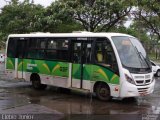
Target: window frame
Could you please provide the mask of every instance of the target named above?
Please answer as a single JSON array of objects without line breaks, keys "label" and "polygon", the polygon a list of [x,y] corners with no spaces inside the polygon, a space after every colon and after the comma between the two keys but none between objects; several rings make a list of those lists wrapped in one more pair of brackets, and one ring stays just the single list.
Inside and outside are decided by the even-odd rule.
[{"label": "window frame", "polygon": [[[26,59],[32,59],[41,60],[45,60],[45,52],[46,44],[45,42],[45,48],[40,48],[40,46],[38,46],[41,41],[45,41],[46,42],[46,40],[45,39],[47,38],[43,37],[28,37],[25,39],[28,39],[26,44],[27,44],[26,50],[26,54],[24,55]],[[31,53],[33,53],[33,51],[37,51],[35,52],[35,56],[38,56],[39,53],[37,53],[41,50],[43,50],[44,54],[44,56],[42,58],[38,57],[31,57],[33,56],[29,57],[30,52]],[[31,43],[32,45],[34,43],[35,46],[34,47],[30,47]],[[32,41],[37,41],[35,43]]]},{"label": "window frame", "polygon": [[[44,60],[53,61],[68,62],[70,61],[70,41],[69,37],[28,37],[29,40],[27,40],[27,46],[25,58],[28,59]],[[68,41],[68,46],[66,50],[64,49],[59,48],[55,49],[48,48],[48,40],[49,42],[52,38],[54,41],[61,40]],[[61,53],[58,55],[62,55],[59,57],[61,58],[55,57],[57,58],[48,58],[47,56],[47,52],[48,50],[59,51],[63,51],[63,50],[67,51],[68,55],[67,59],[60,59],[62,58],[61,56],[63,56],[63,54]],[[35,52],[36,56],[38,54],[37,51],[44,50],[44,57],[40,58],[36,57],[28,57],[29,51],[33,51],[32,50],[34,51],[35,49],[36,54]],[[34,39],[36,39],[36,44],[35,48],[31,48],[31,50],[29,47],[31,42],[29,41],[32,41],[33,43]],[[39,45],[41,41],[45,41],[45,48],[41,48],[37,46],[38,43]]]},{"label": "window frame", "polygon": [[[57,52],[55,53],[59,52],[58,53],[56,56],[60,55],[60,56],[60,57],[53,58],[47,58],[47,55],[46,56],[46,60],[52,60],[56,61],[69,62],[70,60],[70,38],[68,37],[48,37],[46,45],[46,50],[45,48],[46,52],[48,50],[52,50]],[[59,48],[58,46],[58,49],[56,45],[56,48],[50,49],[52,48],[48,48],[48,41],[51,41],[52,38],[54,42],[55,40],[56,42],[59,41],[68,41],[67,49],[61,49],[64,47]],[[62,59],[60,58],[64,58],[62,57],[61,56],[63,56],[64,55],[60,52],[65,51],[67,52],[67,56],[66,59]],[[47,54],[47,52],[45,53]]]},{"label": "window frame", "polygon": [[[110,40],[106,37],[95,37],[94,46],[94,53],[93,51],[94,55],[93,58],[93,62],[96,66],[97,65],[101,66],[110,70],[118,75],[119,75],[119,70],[118,63],[115,52]],[[96,43],[99,42],[99,43],[105,41],[106,39],[107,43],[109,43],[111,46],[113,53],[114,56],[116,61],[115,60],[116,64],[117,70],[115,70],[108,66],[106,66],[102,64],[97,62],[96,59]],[[99,39],[103,39],[103,41],[101,40],[96,40]],[[106,62],[105,64],[107,64]]]},{"label": "window frame", "polygon": [[[86,61],[83,60],[87,58],[82,56],[84,55],[80,56],[84,59],[81,60],[82,64],[92,64],[95,62],[93,61],[94,55],[94,43],[95,37],[72,37],[71,40],[70,47],[71,45],[70,50],[70,61],[73,63],[75,63],[74,58],[74,48],[73,44],[76,43],[81,43],[82,47],[81,45],[82,49],[81,47],[81,52],[86,52],[85,49],[86,51],[87,47],[83,45],[86,44],[91,44],[91,48],[90,55],[91,57],[89,61],[88,60]],[[86,38],[87,38],[87,40],[82,40]],[[78,64],[81,64],[77,62],[75,62]],[[86,56],[86,53],[85,54]]]}]

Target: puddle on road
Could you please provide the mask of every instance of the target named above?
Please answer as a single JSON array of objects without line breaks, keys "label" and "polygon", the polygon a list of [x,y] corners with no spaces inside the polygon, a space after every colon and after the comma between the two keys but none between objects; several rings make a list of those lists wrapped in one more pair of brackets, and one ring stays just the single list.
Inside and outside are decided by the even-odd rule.
[{"label": "puddle on road", "polygon": [[22,105],[33,104],[37,104],[45,106],[53,110],[56,110],[62,113],[67,114],[118,114],[137,114],[148,113],[152,111],[152,107],[150,103],[151,101],[148,102],[146,98],[138,99],[129,99],[121,101],[119,100],[113,100],[109,102],[103,102],[96,99],[90,95],[71,93],[65,93],[57,91],[58,90],[53,87],[51,87],[46,90],[42,91],[37,91],[31,88],[30,86],[26,85],[26,88],[25,85],[20,85],[16,86],[8,87],[1,89],[0,90],[0,98],[5,98],[2,100],[0,99],[0,107],[3,103],[3,109],[9,109],[13,107],[24,106]]},{"label": "puddle on road", "polygon": [[[46,92],[46,95],[39,96],[29,96],[31,104],[32,103],[34,103],[43,105],[49,107],[47,108],[55,109],[65,114],[121,114],[128,113],[126,114],[141,113],[146,113],[147,110],[148,112],[148,107],[150,107],[151,106],[144,107],[141,109],[137,104],[136,100],[126,101],[122,102],[124,101],[113,100],[109,102],[104,102],[97,100],[94,98],[89,98],[89,97],[84,95],[80,96],[76,95],[59,93],[53,92]],[[33,95],[33,93],[31,94]],[[28,95],[30,95],[29,93]],[[128,107],[129,106],[131,107]]]},{"label": "puddle on road", "polygon": [[11,93],[3,93],[5,94],[0,94],[0,106],[4,105],[2,106],[4,107],[0,107],[1,110],[6,110],[12,108],[14,108],[18,106],[22,106],[28,104],[29,104],[29,100],[26,96],[18,95]]}]

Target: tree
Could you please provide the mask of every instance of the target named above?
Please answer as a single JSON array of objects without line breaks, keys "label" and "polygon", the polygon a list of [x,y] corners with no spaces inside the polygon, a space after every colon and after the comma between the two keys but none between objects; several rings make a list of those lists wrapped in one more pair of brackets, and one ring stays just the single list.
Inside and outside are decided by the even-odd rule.
[{"label": "tree", "polygon": [[152,44],[152,48],[154,48],[156,52],[156,58],[158,58],[158,51],[157,53],[159,47],[158,46],[160,39],[160,1],[158,0],[136,0],[136,5],[135,3],[136,8],[134,12],[131,13],[135,16],[134,21],[135,21],[140,24],[139,25],[140,27],[138,28],[142,28],[146,29],[146,32],[148,32],[150,36],[150,44]]},{"label": "tree", "polygon": [[148,31],[148,32],[156,34],[158,37],[159,40],[160,38],[160,1],[158,0],[137,0],[137,6],[138,6],[135,12],[133,12],[134,17],[135,15],[135,20],[139,22],[143,27],[144,29],[145,27]]},{"label": "tree", "polygon": [[55,1],[57,2],[54,2],[49,6],[45,9],[44,18],[41,19],[41,24],[44,26],[43,29],[44,32],[55,32],[53,33],[62,32],[70,32],[74,31],[83,30],[83,29],[80,24],[81,23],[79,23],[70,17],[68,10],[67,12],[64,5],[59,4],[59,1]]},{"label": "tree", "polygon": [[41,31],[41,27],[42,27],[40,23],[39,24],[39,20],[43,17],[44,9],[42,6],[38,5],[34,5],[34,4],[29,2],[29,0],[25,0],[22,3],[17,0],[12,0],[10,4],[3,7],[2,10],[0,14],[0,32],[3,33],[1,38],[4,39],[3,34],[5,37],[9,35],[7,34],[20,33],[28,33],[37,31]]},{"label": "tree", "polygon": [[[129,13],[132,7],[132,1],[130,0],[130,2],[123,0],[82,0],[58,0],[60,1],[56,1],[54,4],[58,10],[59,12],[60,17],[61,15],[70,16],[70,18],[74,19],[79,22],[80,22],[84,29],[88,31],[109,31],[112,27],[121,23],[126,19],[126,17]],[[62,9],[59,9],[60,8]]]},{"label": "tree", "polygon": [[116,27],[116,26],[111,29],[110,31],[112,32],[116,32],[128,34],[133,36],[137,38],[142,42],[144,43],[145,42],[149,42],[150,40],[149,34],[148,36],[147,33],[144,29],[139,28],[137,23],[133,23],[130,27],[127,28],[123,26],[120,26]]}]

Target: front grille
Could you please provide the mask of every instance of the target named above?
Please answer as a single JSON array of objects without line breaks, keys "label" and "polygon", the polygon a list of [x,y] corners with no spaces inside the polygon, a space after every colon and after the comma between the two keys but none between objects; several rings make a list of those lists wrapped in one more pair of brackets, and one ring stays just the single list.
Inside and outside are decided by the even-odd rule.
[{"label": "front grille", "polygon": [[148,87],[144,87],[146,88],[137,88],[139,93],[147,93],[148,89]]},{"label": "front grille", "polygon": [[151,79],[149,79],[144,82],[147,84],[151,82]]},{"label": "front grille", "polygon": [[139,84],[143,84],[144,82],[144,80],[136,80],[136,83]]},{"label": "front grille", "polygon": [[150,74],[142,74],[136,75],[138,74],[132,74],[133,79],[134,78],[136,86],[137,86],[137,89],[140,96],[143,96],[148,94],[149,93],[149,89],[148,85],[151,84],[152,80],[152,75]]},{"label": "front grille", "polygon": [[138,79],[144,79],[144,76],[136,76],[133,78]]},{"label": "front grille", "polygon": [[150,75],[145,75],[145,79],[149,79],[150,77]]},{"label": "front grille", "polygon": [[134,76],[133,74],[133,77],[137,86],[142,86],[147,85],[151,83],[151,75],[136,75]]}]

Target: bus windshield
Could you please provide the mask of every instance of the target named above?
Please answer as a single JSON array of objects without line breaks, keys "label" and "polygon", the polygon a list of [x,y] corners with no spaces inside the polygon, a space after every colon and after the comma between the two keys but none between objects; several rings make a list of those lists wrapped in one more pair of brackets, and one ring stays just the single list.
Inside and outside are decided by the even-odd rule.
[{"label": "bus windshield", "polygon": [[142,45],[136,38],[124,36],[114,36],[116,37],[112,37],[112,39],[116,47],[121,60],[123,66],[129,68],[150,68],[150,63],[145,50],[144,49]]}]

